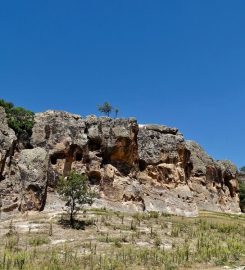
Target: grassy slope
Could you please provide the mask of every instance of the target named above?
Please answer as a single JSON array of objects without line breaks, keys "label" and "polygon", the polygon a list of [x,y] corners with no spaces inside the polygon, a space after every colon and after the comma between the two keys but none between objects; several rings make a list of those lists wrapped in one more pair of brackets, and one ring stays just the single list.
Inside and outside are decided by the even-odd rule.
[{"label": "grassy slope", "polygon": [[[20,216],[11,222],[10,221],[0,222],[0,240],[2,244],[0,248],[0,270],[15,269],[49,270],[78,269],[186,269],[210,269],[214,266],[229,265],[240,265],[245,264],[245,217],[242,216],[203,212],[198,218],[186,218],[160,215],[156,213],[130,215],[103,210],[90,210],[85,214],[81,215],[79,219],[85,221],[85,230],[73,230],[59,224],[61,214],[53,215],[46,213],[34,213],[28,216]],[[213,269],[222,269],[218,267]]]}]

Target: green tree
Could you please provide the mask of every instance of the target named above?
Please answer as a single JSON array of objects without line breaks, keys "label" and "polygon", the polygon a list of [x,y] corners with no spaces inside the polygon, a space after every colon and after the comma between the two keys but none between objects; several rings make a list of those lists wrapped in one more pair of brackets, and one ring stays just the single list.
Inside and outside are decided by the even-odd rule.
[{"label": "green tree", "polygon": [[105,104],[99,105],[98,106],[99,113],[100,112],[104,114],[109,117],[111,112],[113,108],[108,102],[103,103]]},{"label": "green tree", "polygon": [[240,171],[245,172],[245,166],[244,166],[240,168]]},{"label": "green tree", "polygon": [[21,107],[15,107],[13,103],[9,102],[4,101],[6,100],[0,99],[0,106],[4,108],[6,113],[9,127],[13,129],[15,132],[17,137],[19,138],[23,135],[27,135],[26,134],[30,136],[32,132],[32,128],[34,124],[34,113]]},{"label": "green tree", "polygon": [[68,175],[67,177],[62,177],[59,182],[58,185],[58,189],[57,187],[58,192],[63,198],[66,202],[67,210],[69,217],[70,224],[73,228],[74,226],[75,216],[80,209],[86,204],[92,205],[95,195],[91,190],[88,184],[88,179],[86,175],[80,174],[73,171],[71,171]]},{"label": "green tree", "polygon": [[115,118],[117,118],[119,111],[119,109],[117,108],[114,109],[115,113]]},{"label": "green tree", "polygon": [[241,181],[239,183],[239,189],[240,201],[240,205],[242,212],[245,212],[245,182]]}]

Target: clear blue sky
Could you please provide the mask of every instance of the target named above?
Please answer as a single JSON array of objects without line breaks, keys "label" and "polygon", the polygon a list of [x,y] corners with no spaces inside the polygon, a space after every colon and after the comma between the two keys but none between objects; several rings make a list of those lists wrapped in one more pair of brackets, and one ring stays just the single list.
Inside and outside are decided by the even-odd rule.
[{"label": "clear blue sky", "polygon": [[245,164],[245,126],[244,122],[245,96],[245,0],[218,0],[156,0],[152,1],[136,0],[111,1],[91,0],[87,1],[79,0],[66,1],[62,0],[9,0],[0,2],[0,97],[35,111],[43,111],[49,109],[60,109],[84,115],[97,113],[96,105],[108,100],[112,104],[120,109],[120,117],[136,116],[140,123],[158,123],[178,127],[187,139],[193,139],[200,143],[208,153],[218,159],[230,159],[240,166]]}]

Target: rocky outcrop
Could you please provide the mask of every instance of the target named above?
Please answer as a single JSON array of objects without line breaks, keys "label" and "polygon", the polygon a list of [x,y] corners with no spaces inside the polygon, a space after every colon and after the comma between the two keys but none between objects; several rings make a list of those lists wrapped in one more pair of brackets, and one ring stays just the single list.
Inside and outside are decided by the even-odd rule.
[{"label": "rocky outcrop", "polygon": [[48,158],[47,152],[43,149],[39,148],[33,149],[25,149],[20,152],[16,151],[16,143],[17,139],[13,130],[8,127],[6,116],[4,109],[0,106],[0,185],[0,202],[1,212],[6,213],[17,209],[22,210],[42,210],[45,203],[47,184]]},{"label": "rocky outcrop", "polygon": [[183,135],[179,133],[177,129],[163,126],[151,125],[141,126],[138,135],[139,171],[136,178],[139,179],[145,191],[144,201],[147,210],[162,211],[188,216],[197,214],[197,208],[193,199],[193,195],[187,183],[192,165],[189,162],[190,153],[185,145]]},{"label": "rocky outcrop", "polygon": [[16,140],[17,139],[13,130],[8,127],[5,111],[1,106],[0,108],[0,207],[2,212],[7,212],[12,210],[18,207],[18,186],[12,183],[10,179],[16,170],[10,170],[14,167],[13,162],[13,157]]},{"label": "rocky outcrop", "polygon": [[5,111],[1,106],[0,108],[0,180],[1,180],[5,179],[7,171],[6,167],[9,166],[11,161],[11,157],[13,154],[14,149],[14,145],[16,141],[16,137],[14,131],[8,127]]},{"label": "rocky outcrop", "polygon": [[48,164],[48,155],[45,149],[39,148],[30,149],[22,150],[19,156],[18,163],[19,175],[19,179],[15,179],[20,182],[21,190],[21,197],[20,210],[25,211],[34,209],[39,210],[43,210],[45,205],[47,188],[48,184],[47,180]]},{"label": "rocky outcrop", "polygon": [[[107,117],[88,116],[83,118],[78,115],[57,111],[48,111],[36,114],[31,141],[32,149],[26,149],[19,152],[12,153],[11,157],[12,163],[8,170],[8,177],[0,183],[0,188],[3,183],[11,184],[12,190],[8,192],[15,195],[15,206],[24,211],[31,209],[42,210],[45,204],[47,190],[55,189],[57,182],[61,176],[65,176],[72,170],[87,174],[92,188],[98,192],[99,197],[95,202],[94,206],[111,208],[116,210],[131,211],[157,211],[188,216],[196,216],[199,209],[230,212],[239,212],[239,205],[237,191],[237,170],[230,162],[213,161],[196,143],[185,141],[183,135],[175,128],[157,125],[138,125],[136,119],[132,118],[126,119],[114,119]],[[5,146],[1,144],[0,151],[4,151]]]},{"label": "rocky outcrop", "polygon": [[240,212],[239,203],[238,185],[237,178],[237,170],[235,166],[229,161],[215,161],[209,156],[205,152],[198,144],[192,141],[187,141],[186,143],[187,147],[191,153],[190,160],[193,166],[190,177],[188,181],[188,184],[192,191],[194,195],[198,208],[202,210],[230,212]]}]

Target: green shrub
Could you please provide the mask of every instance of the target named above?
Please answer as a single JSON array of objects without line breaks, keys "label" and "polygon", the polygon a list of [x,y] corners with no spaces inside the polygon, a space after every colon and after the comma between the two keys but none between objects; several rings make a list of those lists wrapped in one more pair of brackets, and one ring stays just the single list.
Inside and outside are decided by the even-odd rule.
[{"label": "green shrub", "polygon": [[50,242],[48,238],[46,236],[42,236],[38,235],[40,236],[35,236],[29,239],[29,244],[32,246],[39,246],[44,244],[48,244]]},{"label": "green shrub", "polygon": [[21,107],[15,107],[13,103],[4,101],[3,99],[0,99],[0,106],[4,108],[6,113],[9,127],[13,129],[15,131],[16,135],[19,139],[22,135],[28,135],[30,136],[32,132],[32,128],[34,124],[34,113]]},{"label": "green shrub", "polygon": [[240,198],[240,206],[242,211],[245,212],[245,183],[241,181],[239,182]]},{"label": "green shrub", "polygon": [[159,212],[153,211],[149,211],[149,217],[151,218],[155,218],[155,219],[159,218]]}]

